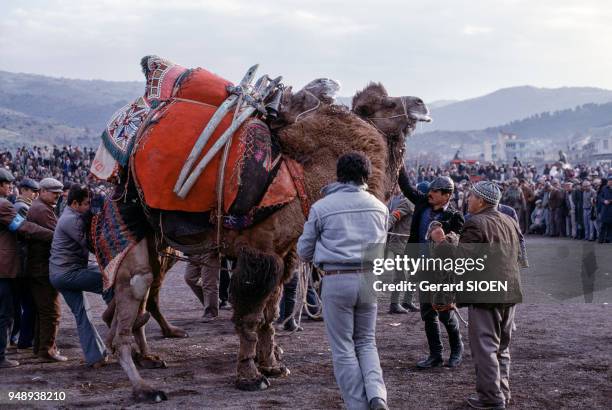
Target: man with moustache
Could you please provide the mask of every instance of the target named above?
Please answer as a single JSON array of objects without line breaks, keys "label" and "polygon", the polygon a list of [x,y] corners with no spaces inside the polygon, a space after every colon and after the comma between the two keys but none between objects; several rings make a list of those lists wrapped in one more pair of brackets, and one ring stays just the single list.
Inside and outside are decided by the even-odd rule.
[{"label": "man with moustache", "polygon": [[[35,322],[35,311],[34,304],[30,290],[27,282],[27,278],[23,277],[18,277],[15,282],[14,305],[14,319],[13,328],[11,334],[11,345],[17,345],[17,349],[27,349],[31,347],[34,334]],[[18,214],[25,218],[29,210],[33,200],[35,200],[40,190],[39,184],[35,180],[25,177],[19,184],[19,195],[16,200],[14,206]],[[25,242],[18,240],[21,254],[20,255],[22,266],[22,273],[25,272],[25,267],[27,247]]]},{"label": "man with moustache", "polygon": [[[51,285],[49,278],[49,262],[51,246],[50,242],[31,241],[28,245],[27,260],[27,274],[37,313],[37,321],[38,325],[35,333],[33,350],[38,357],[46,361],[55,361],[59,362],[66,361],[66,357],[59,354],[55,341],[60,322],[60,304],[58,291]],[[57,223],[57,217],[54,211],[59,198],[62,194],[63,184],[58,180],[51,178],[45,178],[40,183],[41,192],[38,198],[34,200],[28,213],[27,220],[54,231]]]},{"label": "man with moustache", "polygon": [[[414,208],[408,244],[428,243],[427,234],[431,222],[436,221],[440,222],[445,232],[451,232],[460,233],[464,223],[464,219],[460,211],[453,208],[450,204],[451,197],[454,189],[454,182],[448,177],[437,177],[431,184],[427,194],[420,192],[410,184],[406,171],[402,168],[398,181],[400,189],[406,198],[414,204]],[[424,322],[429,348],[429,356],[416,364],[418,369],[427,369],[443,365],[444,361],[442,357],[443,349],[439,321],[443,322],[448,334],[451,351],[447,366],[452,368],[457,366],[461,363],[463,351],[463,345],[459,328],[459,323],[454,310],[436,311],[431,302],[420,303],[421,317]]]},{"label": "man with moustache", "polygon": [[30,240],[51,241],[53,233],[51,230],[41,227],[27,221],[17,213],[12,203],[6,197],[12,193],[14,177],[8,170],[0,167],[0,368],[14,367],[19,365],[18,361],[6,359],[5,354],[13,319],[13,307],[14,279],[20,274],[22,266],[18,254],[17,236]]},{"label": "man with moustache", "polygon": [[515,304],[522,301],[519,267],[520,251],[520,229],[518,223],[512,218],[498,211],[499,202],[502,196],[501,191],[495,183],[488,181],[481,181],[474,185],[468,199],[469,218],[463,228],[458,247],[449,242],[444,230],[440,228],[432,229],[431,239],[436,243],[436,254],[444,258],[449,252],[456,257],[481,257],[482,255],[473,255],[473,245],[462,246],[462,244],[503,245],[485,248],[487,253],[494,252],[496,263],[487,271],[487,276],[493,275],[498,280],[505,280],[509,285],[509,291],[486,303],[469,303],[469,340],[476,371],[476,396],[467,398],[467,403],[470,407],[478,409],[505,409],[511,397],[509,384],[510,370],[510,346],[515,313]]}]

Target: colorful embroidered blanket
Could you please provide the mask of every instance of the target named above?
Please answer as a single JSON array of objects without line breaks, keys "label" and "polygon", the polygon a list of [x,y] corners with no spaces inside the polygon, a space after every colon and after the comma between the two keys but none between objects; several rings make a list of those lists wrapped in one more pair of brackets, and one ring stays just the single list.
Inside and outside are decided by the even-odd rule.
[{"label": "colorful embroidered blanket", "polygon": [[144,238],[149,228],[134,186],[131,180],[128,187],[117,186],[115,192],[111,198],[106,198],[101,212],[94,216],[91,227],[91,240],[96,258],[102,271],[103,285],[105,290],[112,287],[118,269],[128,251]]},{"label": "colorful embroidered blanket", "polygon": [[125,167],[130,157],[138,130],[149,113],[163,102],[171,98],[176,85],[182,76],[188,72],[186,68],[156,56],[148,56],[142,59],[141,63],[146,79],[145,93],[113,114],[101,136],[102,142],[92,164],[91,172],[100,179],[107,180],[117,172],[119,166]]}]

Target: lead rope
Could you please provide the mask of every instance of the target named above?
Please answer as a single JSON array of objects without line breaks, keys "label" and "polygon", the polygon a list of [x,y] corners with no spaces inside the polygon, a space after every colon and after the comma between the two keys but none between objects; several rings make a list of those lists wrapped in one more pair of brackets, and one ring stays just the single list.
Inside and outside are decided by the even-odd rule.
[{"label": "lead rope", "polygon": [[[289,333],[277,334],[277,337],[287,337],[292,335],[297,332],[301,325],[302,315],[305,310],[307,316],[316,320],[322,318],[322,301],[318,293],[316,291],[316,305],[309,304],[307,299],[308,295],[308,286],[312,273],[312,266],[310,263],[300,262],[296,273],[298,276],[298,283],[296,289],[296,303],[294,306],[293,312],[282,321],[278,326],[282,327],[292,318],[296,318],[297,327]],[[314,313],[310,313],[309,308],[315,308],[318,310]]]}]

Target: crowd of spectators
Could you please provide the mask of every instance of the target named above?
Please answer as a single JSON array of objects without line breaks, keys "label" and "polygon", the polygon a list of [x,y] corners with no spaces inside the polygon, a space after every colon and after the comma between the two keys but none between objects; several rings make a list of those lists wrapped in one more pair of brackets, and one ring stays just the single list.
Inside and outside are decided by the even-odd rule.
[{"label": "crowd of spectators", "polygon": [[67,185],[74,183],[86,184],[91,163],[95,155],[95,149],[86,147],[74,147],[70,145],[61,147],[44,145],[46,146],[23,146],[14,151],[0,151],[0,164],[11,172],[16,179],[16,186],[25,176],[38,181],[49,176]]},{"label": "crowd of spectators", "polygon": [[[515,209],[524,233],[542,234],[548,236],[561,236],[589,240],[609,241],[612,233],[601,235],[605,223],[602,219],[607,206],[603,194],[611,169],[609,165],[591,166],[581,164],[573,166],[561,161],[538,168],[532,164],[524,164],[516,157],[512,163],[500,164],[455,160],[446,166],[423,165],[409,169],[409,177],[412,183],[430,182],[438,176],[450,176],[456,184],[453,201],[457,208],[465,211],[467,204],[465,195],[472,183],[481,180],[491,180],[497,182],[504,191],[502,203]],[[0,165],[12,172],[16,179],[15,188],[26,177],[35,180],[51,177],[61,181],[67,188],[73,183],[88,184],[94,194],[92,206],[96,210],[105,193],[101,186],[88,178],[90,166],[96,153],[92,147],[54,146],[23,146],[14,151],[0,151]]]},{"label": "crowd of spectators", "polygon": [[[87,185],[93,194],[92,199],[92,208],[94,212],[100,209],[104,197],[106,193],[104,184],[89,178],[90,167],[96,152],[94,148],[85,147],[48,145],[40,146],[28,146],[24,145],[13,151],[7,150],[0,150],[0,167],[9,170],[15,178],[14,188],[15,192],[8,197],[13,203],[16,199],[21,182],[26,178],[37,181],[47,178],[53,178],[63,183],[66,193],[71,184]],[[63,208],[63,195],[57,208],[59,213]]]},{"label": "crowd of spectators", "polygon": [[409,169],[409,177],[413,184],[432,181],[438,176],[448,176],[455,181],[457,188],[454,193],[453,205],[466,213],[467,201],[466,195],[472,183],[482,180],[496,181],[503,191],[502,203],[511,207],[516,211],[523,233],[538,234],[554,237],[568,237],[592,241],[610,242],[612,238],[612,228],[609,228],[612,216],[612,205],[606,195],[612,190],[609,181],[612,171],[609,165],[591,166],[581,164],[573,166],[565,162],[556,162],[539,168],[531,164],[523,164],[516,157],[513,163],[496,165],[491,163],[466,162],[459,160],[455,160],[445,167],[420,166]]}]

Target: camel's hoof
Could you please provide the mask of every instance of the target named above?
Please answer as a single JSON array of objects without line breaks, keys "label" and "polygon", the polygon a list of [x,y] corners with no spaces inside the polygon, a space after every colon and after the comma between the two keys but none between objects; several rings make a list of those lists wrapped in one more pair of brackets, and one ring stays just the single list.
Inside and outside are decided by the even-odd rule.
[{"label": "camel's hoof", "polygon": [[268,377],[274,378],[285,377],[290,375],[290,370],[283,364],[281,364],[277,367],[259,367],[259,371],[264,375]]},{"label": "camel's hoof", "polygon": [[166,338],[184,338],[189,337],[188,333],[184,330],[177,327],[173,327],[163,332],[163,337]]},{"label": "camel's hoof", "polygon": [[144,401],[157,403],[168,400],[166,393],[161,390],[150,388],[140,389],[133,392],[134,397],[137,401],[144,402]]},{"label": "camel's hoof", "polygon": [[245,379],[238,379],[236,382],[236,386],[239,390],[248,391],[259,391],[267,389],[270,385],[269,380],[263,374],[257,379],[253,380]]}]

